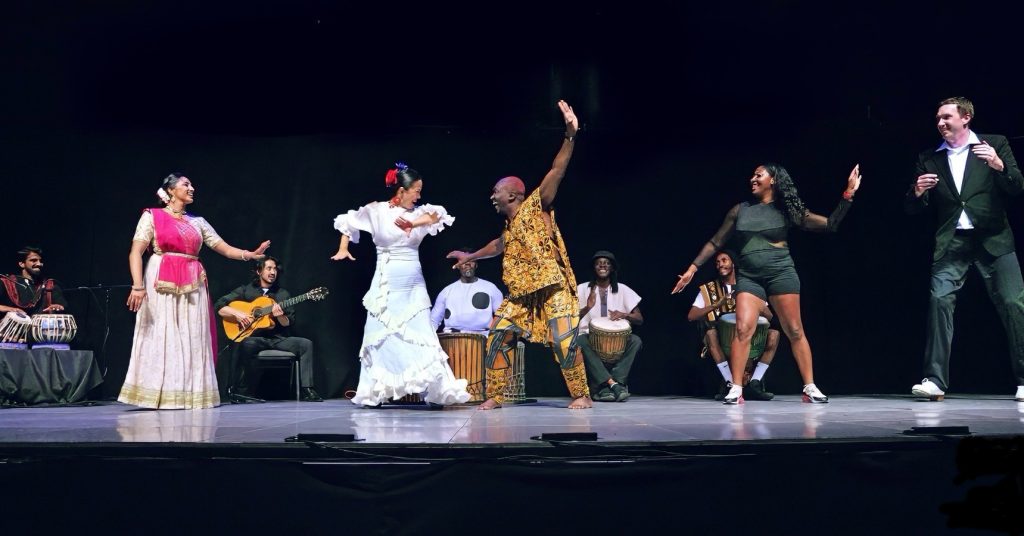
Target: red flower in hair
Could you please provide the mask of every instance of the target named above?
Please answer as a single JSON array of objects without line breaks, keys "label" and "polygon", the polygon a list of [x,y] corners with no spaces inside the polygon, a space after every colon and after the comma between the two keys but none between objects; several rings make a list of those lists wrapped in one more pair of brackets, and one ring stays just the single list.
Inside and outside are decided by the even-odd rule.
[{"label": "red flower in hair", "polygon": [[397,183],[398,180],[397,175],[398,169],[391,169],[387,171],[385,178],[385,186],[391,186]]}]

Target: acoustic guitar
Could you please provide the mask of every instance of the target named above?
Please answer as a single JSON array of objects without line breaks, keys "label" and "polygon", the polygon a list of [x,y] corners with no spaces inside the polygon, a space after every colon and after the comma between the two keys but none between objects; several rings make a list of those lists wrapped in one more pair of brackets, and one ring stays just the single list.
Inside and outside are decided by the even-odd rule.
[{"label": "acoustic guitar", "polygon": [[224,330],[229,339],[235,342],[239,342],[258,331],[274,327],[276,323],[272,315],[273,306],[277,304],[284,308],[309,300],[323,300],[329,292],[326,287],[318,287],[300,295],[289,298],[279,303],[266,296],[260,296],[249,302],[243,301],[235,301],[228,303],[230,307],[243,311],[254,317],[254,322],[244,329],[235,318],[222,318]]}]

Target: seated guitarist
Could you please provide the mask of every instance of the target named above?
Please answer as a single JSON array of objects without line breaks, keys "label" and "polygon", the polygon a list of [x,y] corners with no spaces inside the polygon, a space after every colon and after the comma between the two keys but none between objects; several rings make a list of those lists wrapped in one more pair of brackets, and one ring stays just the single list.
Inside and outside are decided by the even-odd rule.
[{"label": "seated guitarist", "polygon": [[[262,350],[273,349],[292,352],[299,356],[300,372],[301,400],[311,402],[319,402],[323,400],[313,387],[313,344],[309,339],[290,336],[290,327],[296,318],[292,307],[283,308],[275,302],[271,315],[273,326],[269,328],[259,329],[236,345],[231,361],[228,397],[231,403],[243,403],[262,402],[262,400],[252,397],[247,384],[251,374],[252,359]],[[239,287],[217,300],[215,307],[221,317],[239,324],[244,331],[256,320],[249,312],[232,307],[230,303],[238,301],[249,302],[265,295],[276,302],[287,300],[290,296],[288,291],[279,287],[277,281],[281,271],[276,258],[267,256],[256,263],[255,277],[251,283]]]}]

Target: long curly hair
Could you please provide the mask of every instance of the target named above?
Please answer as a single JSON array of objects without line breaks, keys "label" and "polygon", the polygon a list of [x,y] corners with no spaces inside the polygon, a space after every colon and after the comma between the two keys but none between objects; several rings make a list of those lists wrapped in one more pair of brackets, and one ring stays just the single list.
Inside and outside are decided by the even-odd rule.
[{"label": "long curly hair", "polygon": [[785,168],[780,165],[771,162],[760,164],[774,180],[773,191],[773,203],[777,209],[783,212],[790,223],[797,226],[802,224],[808,210],[804,203],[799,196],[795,183]]}]

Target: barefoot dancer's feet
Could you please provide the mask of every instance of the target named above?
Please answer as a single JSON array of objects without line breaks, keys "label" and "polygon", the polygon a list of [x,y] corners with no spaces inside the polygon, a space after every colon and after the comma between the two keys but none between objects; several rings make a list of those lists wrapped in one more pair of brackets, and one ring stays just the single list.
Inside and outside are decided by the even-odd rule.
[{"label": "barefoot dancer's feet", "polygon": [[589,396],[583,396],[572,400],[568,407],[570,409],[589,409],[593,407],[593,404]]},{"label": "barefoot dancer's feet", "polygon": [[497,403],[494,399],[488,399],[478,407],[478,410],[489,410],[496,409],[502,407],[501,405]]}]

